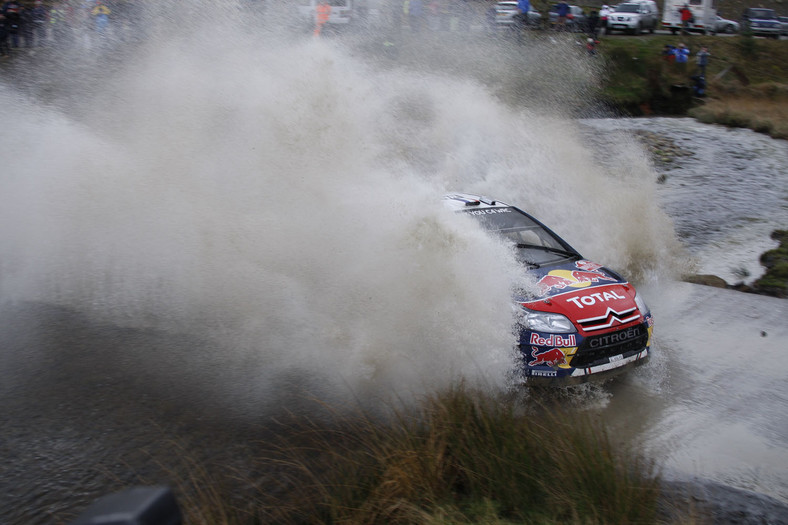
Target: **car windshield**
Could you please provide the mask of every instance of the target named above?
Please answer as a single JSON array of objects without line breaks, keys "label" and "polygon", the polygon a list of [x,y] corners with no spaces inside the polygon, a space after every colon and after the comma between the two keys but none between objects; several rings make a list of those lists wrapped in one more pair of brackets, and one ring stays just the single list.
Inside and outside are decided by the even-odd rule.
[{"label": "car windshield", "polygon": [[515,208],[508,207],[504,208],[495,208],[468,210],[463,212],[478,219],[486,229],[495,232],[507,240],[515,244],[517,249],[517,257],[520,262],[532,267],[538,267],[567,261],[579,258],[579,254],[568,245],[527,215]]},{"label": "car windshield", "polygon": [[616,7],[615,11],[618,12],[636,13],[639,12],[639,5],[633,4],[623,4]]},{"label": "car windshield", "polygon": [[751,18],[760,19],[771,19],[775,18],[774,12],[768,9],[751,9],[748,16]]}]

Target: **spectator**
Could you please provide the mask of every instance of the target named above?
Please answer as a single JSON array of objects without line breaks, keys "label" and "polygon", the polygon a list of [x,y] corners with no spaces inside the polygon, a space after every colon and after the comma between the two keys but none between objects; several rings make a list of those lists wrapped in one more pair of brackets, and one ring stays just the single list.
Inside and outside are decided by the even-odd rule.
[{"label": "spectator", "polygon": [[70,43],[70,32],[68,10],[61,4],[55,4],[49,12],[49,24],[52,30],[52,38],[55,44],[62,47]]},{"label": "spectator", "polygon": [[103,2],[103,0],[96,0],[96,4],[91,13],[94,17],[96,33],[100,36],[105,36],[109,23],[109,15],[111,14],[111,10]]},{"label": "spectator", "polygon": [[20,28],[25,47],[34,47],[34,36],[32,18],[31,10],[23,4],[20,12],[21,18],[21,23]]},{"label": "spectator", "polygon": [[597,53],[596,47],[598,43],[594,38],[593,38],[588,37],[587,40],[586,45],[586,49],[589,55],[594,57]]},{"label": "spectator", "polygon": [[675,63],[679,65],[680,69],[686,70],[686,65],[690,54],[690,50],[686,47],[684,43],[680,43],[676,48],[674,52],[675,56]]},{"label": "spectator", "polygon": [[607,28],[608,19],[613,10],[606,4],[601,7],[599,15],[600,19],[600,24],[603,28]]},{"label": "spectator", "polygon": [[15,48],[19,48],[19,35],[22,23],[21,14],[22,8],[20,4],[14,0],[10,0],[3,4],[2,8],[0,11],[5,17],[5,29],[11,41],[11,47]]},{"label": "spectator", "polygon": [[707,76],[706,75],[706,69],[710,56],[710,54],[706,46],[703,46],[697,54],[696,57],[698,68],[698,74],[703,77]]},{"label": "spectator", "polygon": [[441,8],[439,0],[429,0],[427,6],[427,15],[428,25],[431,31],[435,31],[439,30],[441,24],[440,20],[441,14]]},{"label": "spectator", "polygon": [[531,9],[531,5],[530,0],[518,0],[517,5],[520,15],[522,15],[523,23],[527,25],[528,15]]},{"label": "spectator", "polygon": [[557,23],[556,30],[565,30],[566,26],[566,22],[569,11],[569,5],[563,0],[556,5],[557,19]]},{"label": "spectator", "polygon": [[589,37],[595,40],[597,39],[599,30],[600,22],[600,17],[595,10],[592,10],[586,20],[587,33]]},{"label": "spectator", "polygon": [[661,54],[664,60],[668,62],[674,62],[676,57],[675,48],[676,47],[669,44],[665,44],[665,45]]},{"label": "spectator", "polygon": [[10,55],[10,51],[7,44],[8,34],[6,27],[6,22],[5,15],[0,12],[0,57],[6,58]]},{"label": "spectator", "polygon": [[410,0],[408,8],[408,19],[411,30],[415,32],[420,32],[422,28],[422,24],[424,15],[423,2],[422,0]]},{"label": "spectator", "polygon": [[33,38],[37,45],[44,45],[47,38],[48,13],[47,8],[43,6],[41,0],[35,0],[34,6],[30,12],[31,16]]},{"label": "spectator", "polygon": [[686,3],[679,11],[682,27],[682,35],[688,35],[690,26],[694,21],[694,17],[691,10]]},{"label": "spectator", "polygon": [[531,9],[529,0],[518,0],[518,6],[517,4],[518,12],[513,17],[513,24],[512,28],[516,31],[518,42],[522,43],[523,35],[523,31],[528,28],[529,20],[529,13]]},{"label": "spectator", "polygon": [[695,75],[690,78],[694,81],[693,88],[693,94],[697,97],[706,97],[706,85],[705,76],[701,75]]},{"label": "spectator", "polygon": [[314,31],[314,36],[320,36],[320,35],[325,24],[329,21],[331,12],[331,7],[326,0],[321,0],[319,4],[316,7],[315,15],[316,17],[315,19],[316,23]]}]

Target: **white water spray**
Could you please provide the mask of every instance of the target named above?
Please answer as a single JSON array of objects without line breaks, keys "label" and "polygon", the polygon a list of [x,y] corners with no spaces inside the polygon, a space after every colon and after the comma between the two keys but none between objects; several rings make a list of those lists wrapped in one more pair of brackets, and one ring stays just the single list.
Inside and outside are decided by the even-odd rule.
[{"label": "white water spray", "polygon": [[[124,68],[97,82],[78,118],[25,101],[10,86],[0,89],[3,106],[12,108],[0,133],[3,152],[0,292],[4,301],[21,300],[61,304],[114,323],[194,334],[210,343],[194,354],[171,358],[168,380],[192,381],[216,396],[244,391],[256,399],[274,399],[285,378],[305,391],[340,400],[359,395],[406,398],[447,385],[461,377],[501,387],[512,364],[509,292],[521,277],[507,250],[465,221],[441,209],[440,198],[445,191],[471,191],[502,198],[535,214],[588,256],[643,281],[671,273],[676,242],[670,225],[653,198],[654,175],[643,158],[620,173],[603,172],[564,113],[538,98],[515,110],[475,75],[436,73],[366,59],[339,40],[320,40],[247,35],[217,15],[207,33],[197,21],[184,24],[194,33],[173,35],[140,49]],[[572,43],[540,43],[540,64],[551,55],[570,56]],[[567,80],[557,71],[556,86]]]}]

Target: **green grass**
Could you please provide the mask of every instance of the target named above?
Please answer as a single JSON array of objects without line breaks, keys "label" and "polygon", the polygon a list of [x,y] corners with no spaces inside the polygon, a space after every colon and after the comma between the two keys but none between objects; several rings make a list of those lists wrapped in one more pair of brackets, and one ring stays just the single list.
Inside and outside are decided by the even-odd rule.
[{"label": "green grass", "polygon": [[[694,35],[688,36],[657,35],[633,37],[614,35],[603,37],[598,48],[605,63],[605,78],[601,96],[609,105],[621,108],[630,114],[637,115],[651,112],[665,114],[686,114],[696,107],[715,99],[747,97],[749,91],[758,90],[760,86],[770,86],[777,90],[788,85],[788,41],[778,41],[740,36],[726,37]],[[692,83],[691,76],[696,73],[695,55],[701,46],[707,46],[712,55],[706,74],[708,85],[707,101],[697,101],[688,88]],[[664,60],[660,54],[665,44],[676,45],[681,42],[690,47],[692,54],[690,61],[685,67]],[[780,122],[773,122],[759,132],[785,128]],[[718,113],[713,111],[701,119],[717,122]],[[754,120],[749,117],[743,120],[744,126],[756,128]],[[774,97],[774,109],[784,105],[784,98]]]},{"label": "green grass", "polygon": [[772,233],[772,238],[780,242],[778,247],[763,254],[760,259],[761,263],[767,269],[765,274],[761,278],[757,280],[754,287],[764,293],[768,293],[780,297],[788,297],[788,230],[778,230]]}]

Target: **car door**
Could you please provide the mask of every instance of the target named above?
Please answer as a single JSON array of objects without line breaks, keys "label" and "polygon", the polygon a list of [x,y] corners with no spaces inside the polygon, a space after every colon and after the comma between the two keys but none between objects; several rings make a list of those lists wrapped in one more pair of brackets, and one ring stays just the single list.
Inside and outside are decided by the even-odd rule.
[{"label": "car door", "polygon": [[656,15],[655,6],[650,4],[644,4],[644,26],[650,29],[654,29],[656,26],[656,21],[657,17]]}]

